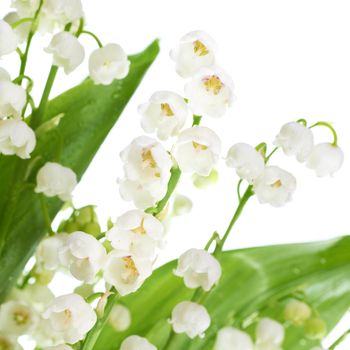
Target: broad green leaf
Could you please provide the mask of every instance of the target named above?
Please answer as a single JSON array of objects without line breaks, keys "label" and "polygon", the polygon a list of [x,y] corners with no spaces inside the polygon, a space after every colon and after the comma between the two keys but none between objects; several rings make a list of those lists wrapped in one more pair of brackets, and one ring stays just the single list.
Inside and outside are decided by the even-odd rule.
[{"label": "broad green leaf", "polygon": [[[191,340],[184,335],[176,335],[167,349],[176,350],[210,350],[213,346],[217,330],[226,325],[242,326],[242,322],[248,326],[246,330],[253,335],[255,326],[254,319],[249,327],[247,322],[256,311],[260,311],[260,315],[266,315],[283,322],[282,313],[287,299],[298,293],[303,293],[306,302],[310,304],[326,322],[329,331],[334,327],[350,306],[350,236],[339,239],[323,242],[254,248],[225,252],[220,259],[223,270],[223,275],[219,284],[203,301],[212,318],[212,324],[204,339]],[[138,292],[119,300],[130,309],[132,316],[132,325],[126,332],[116,333],[108,324],[104,329],[95,347],[96,350],[118,350],[121,342],[127,335],[136,334],[147,337],[161,350],[166,342],[170,328],[168,321],[172,309],[179,301],[192,299],[193,291],[185,288],[182,280],[172,274],[176,262],[171,262],[155,271],[152,277],[146,281],[143,287]],[[308,350],[319,342],[307,340],[304,336],[303,328],[288,325],[286,339],[283,345],[283,350]]]},{"label": "broad green leaf", "polygon": [[[38,195],[34,193],[35,176],[37,169],[47,161],[56,161],[73,169],[80,179],[110,130],[116,122],[148,69],[155,59],[159,51],[158,41],[155,41],[141,53],[130,57],[131,65],[129,74],[125,79],[113,82],[110,86],[95,85],[90,79],[57,97],[49,103],[45,119],[46,124],[39,130],[38,144],[30,160],[25,161],[13,156],[0,156],[0,301],[16,280],[40,240],[46,232]],[[50,217],[53,218],[62,206],[62,202],[56,199],[47,200]],[[55,121],[50,126],[51,118]]]}]

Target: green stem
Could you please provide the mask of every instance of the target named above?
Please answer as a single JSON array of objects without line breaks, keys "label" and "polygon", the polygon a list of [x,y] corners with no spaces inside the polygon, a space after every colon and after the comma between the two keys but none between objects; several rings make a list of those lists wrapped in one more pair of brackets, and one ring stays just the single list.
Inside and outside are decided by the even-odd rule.
[{"label": "green stem", "polygon": [[350,329],[349,329],[341,335],[329,348],[329,350],[335,350],[337,346],[345,340],[350,333]]},{"label": "green stem", "polygon": [[333,141],[332,145],[335,146],[337,146],[338,139],[336,131],[333,126],[330,123],[322,121],[320,122],[318,122],[309,127],[310,129],[315,127],[318,126],[322,126],[326,127],[332,132],[333,136]]},{"label": "green stem", "polygon": [[220,244],[220,238],[219,234],[215,231],[207,243],[204,249],[207,251],[208,251],[212,243],[215,241],[217,245]]},{"label": "green stem", "polygon": [[243,181],[243,179],[240,179],[237,185],[237,193],[238,201],[241,201],[241,197],[240,188]]},{"label": "green stem", "polygon": [[87,297],[86,300],[87,303],[91,303],[92,302],[98,298],[102,297],[105,294],[102,292],[97,292],[95,293],[94,293]]},{"label": "green stem", "polygon": [[93,33],[89,31],[82,30],[79,32],[78,30],[79,35],[81,34],[85,34],[91,36],[97,43],[100,49],[101,48],[103,47],[103,45],[99,38]]},{"label": "green stem", "polygon": [[265,159],[267,148],[267,144],[264,142],[263,142],[259,144],[255,147],[256,151],[258,151]]},{"label": "green stem", "polygon": [[298,119],[296,122],[303,125],[303,126],[307,127],[307,123],[306,119],[301,118],[303,119]]},{"label": "green stem", "polygon": [[28,18],[23,18],[17,21],[10,25],[14,29],[18,27],[20,25],[24,23],[31,22],[35,21],[34,20],[34,18],[30,17],[26,17]]},{"label": "green stem", "polygon": [[267,164],[270,159],[275,152],[279,149],[279,147],[275,147],[271,152],[265,159],[265,164]]},{"label": "green stem", "polygon": [[40,201],[40,203],[42,211],[47,228],[48,232],[50,236],[54,235],[54,231],[52,229],[51,225],[51,221],[48,210],[45,200],[45,198],[43,194],[41,194],[39,195]]}]

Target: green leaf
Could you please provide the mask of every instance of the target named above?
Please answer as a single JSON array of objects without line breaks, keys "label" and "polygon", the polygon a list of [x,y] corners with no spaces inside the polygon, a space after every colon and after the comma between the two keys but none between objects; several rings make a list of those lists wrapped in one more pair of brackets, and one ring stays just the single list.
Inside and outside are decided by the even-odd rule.
[{"label": "green leaf", "polygon": [[[253,335],[255,326],[254,319],[250,326],[247,324],[257,310],[262,315],[283,321],[282,314],[287,298],[302,294],[306,300],[326,323],[329,331],[334,327],[350,306],[350,236],[330,241],[254,248],[226,252],[219,258],[224,272],[220,282],[203,301],[212,318],[212,323],[204,339],[191,340],[184,335],[176,335],[167,349],[176,350],[212,350],[217,330],[226,325],[240,326],[246,323],[248,332]],[[171,262],[158,269],[139,291],[120,300],[130,309],[132,316],[132,325],[126,332],[116,333],[108,324],[104,329],[95,347],[96,350],[118,349],[121,342],[127,335],[136,334],[147,337],[161,350],[166,342],[170,329],[167,321],[173,308],[179,301],[192,299],[193,291],[185,288],[182,280],[172,274],[176,262]],[[288,325],[286,339],[282,349],[289,350],[308,350],[319,342],[305,339],[303,329]]]},{"label": "green leaf", "polygon": [[[41,211],[38,195],[34,193],[35,175],[38,168],[48,161],[55,161],[72,168],[80,179],[107,135],[118,119],[148,69],[155,59],[159,51],[158,41],[154,41],[145,51],[130,57],[131,65],[129,74],[125,79],[113,82],[110,86],[95,85],[90,79],[86,79],[83,83],[50,101],[44,120],[44,126],[38,132],[38,144],[30,160],[22,160],[14,156],[0,156],[0,301],[4,298],[5,294],[14,283],[39,242],[45,234],[45,225]],[[47,200],[50,217],[53,218],[62,206],[62,202],[57,199]],[[50,123],[51,118],[54,122]]]}]

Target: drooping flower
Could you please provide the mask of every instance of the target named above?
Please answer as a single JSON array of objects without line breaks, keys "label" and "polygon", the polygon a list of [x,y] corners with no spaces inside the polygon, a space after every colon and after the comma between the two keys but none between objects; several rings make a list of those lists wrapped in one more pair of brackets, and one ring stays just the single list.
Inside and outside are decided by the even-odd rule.
[{"label": "drooping flower", "polygon": [[95,83],[98,84],[108,85],[112,83],[116,79],[122,79],[126,77],[129,71],[130,62],[126,54],[123,49],[120,45],[111,43],[97,49],[91,53],[89,60],[89,68],[90,76]]},{"label": "drooping flower", "polygon": [[76,175],[71,169],[63,166],[57,163],[48,162],[37,172],[37,185],[34,192],[40,193],[44,193],[48,197],[58,196],[61,200],[66,201],[71,198],[71,194],[77,183]]},{"label": "drooping flower", "polygon": [[[29,31],[30,33],[31,23],[29,22],[24,22],[24,23],[17,25],[14,31],[17,36],[19,44],[20,43],[22,43],[26,41],[28,37]],[[19,21],[21,18],[17,12],[10,12],[4,17],[4,21],[11,25]]]},{"label": "drooping flower", "polygon": [[70,294],[57,297],[45,312],[44,311],[43,317],[47,319],[52,329],[61,334],[66,343],[73,344],[82,339],[83,339],[86,334],[95,324],[97,319],[96,314],[91,306],[80,296],[76,294]]},{"label": "drooping flower", "polygon": [[307,161],[307,167],[314,170],[317,176],[322,177],[327,176],[331,176],[340,169],[343,163],[344,159],[344,154],[341,148],[338,146],[333,145],[329,143],[321,143],[316,145],[315,145]]},{"label": "drooping flower", "polygon": [[311,130],[305,126],[299,123],[295,122],[290,122],[282,126],[282,127],[274,142],[275,146],[282,148],[284,153],[289,156],[295,156],[299,162],[304,162],[308,158],[312,151],[314,144],[314,139],[313,134]]},{"label": "drooping flower", "polygon": [[255,180],[253,187],[253,189],[260,203],[268,203],[274,207],[278,207],[282,206],[291,200],[292,195],[296,188],[296,180],[294,176],[288,172],[276,166],[267,166],[262,175]]},{"label": "drooping flower", "polygon": [[0,153],[7,155],[13,155],[15,154],[21,158],[24,159],[30,158],[30,153],[34,150],[36,143],[36,139],[34,131],[24,122],[20,120],[10,119],[5,120],[0,120]]},{"label": "drooping flower", "polygon": [[264,172],[265,166],[264,158],[262,156],[255,148],[247,144],[243,143],[237,143],[230,148],[227,155],[226,162],[227,166],[235,168],[237,174],[240,178],[244,179],[250,183],[250,184]]},{"label": "drooping flower", "polygon": [[268,345],[273,349],[275,349],[271,346],[279,346],[283,343],[285,334],[284,328],[281,324],[276,321],[269,318],[264,318],[259,321],[256,330],[256,344],[261,347],[258,349],[269,349]]},{"label": "drooping flower", "polygon": [[172,312],[172,316],[170,322],[172,326],[175,333],[186,333],[188,337],[192,339],[198,336],[200,337],[204,337],[204,333],[210,325],[211,321],[209,314],[204,306],[193,302],[185,301],[181,302],[175,306]]},{"label": "drooping flower", "polygon": [[0,80],[0,119],[5,119],[3,118],[9,117],[20,118],[21,114],[26,102],[26,93],[24,89],[20,86],[9,81],[5,80]]},{"label": "drooping flower", "polygon": [[19,43],[19,39],[15,32],[9,24],[4,20],[0,20],[0,57],[11,53],[15,51],[16,50]]},{"label": "drooping flower", "polygon": [[148,260],[133,258],[130,256],[121,256],[117,252],[113,251],[108,254],[106,263],[104,267],[104,278],[106,282],[114,286],[120,295],[124,296],[133,292],[137,290],[143,284],[144,280],[150,276],[152,272],[152,263]]},{"label": "drooping flower", "polygon": [[193,31],[181,38],[179,45],[170,52],[171,59],[175,61],[176,66],[175,69],[180,76],[186,78],[194,75],[203,68],[213,66],[215,62],[215,58],[216,44],[212,38],[206,33],[202,31]]},{"label": "drooping flower", "polygon": [[254,350],[254,346],[251,337],[247,333],[232,327],[228,326],[219,330],[217,336],[216,341],[214,346],[214,350]]},{"label": "drooping flower", "polygon": [[113,306],[113,307],[109,317],[109,322],[115,331],[120,332],[122,332],[126,330],[130,327],[131,323],[131,314],[128,308],[125,306],[121,304],[117,304]]},{"label": "drooping flower", "polygon": [[12,0],[12,4],[11,5],[18,13],[22,18],[29,17],[33,17],[39,6],[40,2],[40,0]]},{"label": "drooping flower", "polygon": [[311,317],[312,313],[310,306],[305,303],[298,300],[291,300],[286,306],[284,310],[284,318],[285,320],[290,322],[294,325],[298,326],[303,325],[305,321]]},{"label": "drooping flower", "polygon": [[167,91],[158,91],[153,94],[148,102],[139,106],[139,112],[142,116],[141,125],[145,132],[150,133],[156,132],[159,139],[164,140],[168,139],[171,136],[177,135],[183,127],[187,118],[189,111],[183,97],[175,93]]},{"label": "drooping flower", "polygon": [[120,350],[156,350],[158,349],[145,338],[136,335],[132,335],[132,336],[127,337],[121,344]]},{"label": "drooping flower", "polygon": [[68,32],[61,32],[54,35],[49,45],[44,51],[53,55],[53,65],[55,65],[63,68],[65,73],[68,74],[75,70],[83,61],[85,55],[84,48],[79,42],[76,36]]},{"label": "drooping flower", "polygon": [[76,232],[69,234],[65,243],[59,250],[59,259],[62,265],[68,268],[73,276],[77,279],[86,282],[91,282],[95,277],[97,273],[101,270],[106,258],[106,252],[104,247],[97,239],[90,235],[83,232]]},{"label": "drooping flower", "polygon": [[172,153],[180,168],[184,172],[193,172],[203,176],[208,176],[216,163],[218,161],[221,150],[221,142],[216,133],[207,127],[196,126],[191,128],[186,129],[180,133],[178,139],[173,148]]},{"label": "drooping flower", "polygon": [[156,248],[160,243],[164,235],[164,226],[157,218],[140,210],[132,210],[127,212],[118,218],[114,227],[106,233],[107,239],[111,241],[112,247],[122,256],[129,256],[148,259],[154,258]]},{"label": "drooping flower", "polygon": [[233,83],[230,77],[225,73],[217,69],[212,70],[206,70],[202,71],[186,84],[185,89],[185,95],[188,100],[188,104],[194,115],[213,117],[222,117],[225,113],[228,107],[232,104],[233,98]]},{"label": "drooping flower", "polygon": [[198,249],[190,249],[181,255],[178,260],[178,264],[176,270],[174,270],[174,274],[180,277],[183,277],[186,287],[191,288],[196,288],[200,287],[207,291],[208,291],[217,283],[221,276],[221,268],[220,264],[215,257],[214,257],[208,252],[204,250]]}]

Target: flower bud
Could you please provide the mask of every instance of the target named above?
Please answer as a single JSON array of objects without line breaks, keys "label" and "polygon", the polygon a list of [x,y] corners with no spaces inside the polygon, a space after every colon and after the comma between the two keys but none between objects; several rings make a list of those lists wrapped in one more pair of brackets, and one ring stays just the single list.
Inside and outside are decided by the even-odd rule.
[{"label": "flower bud", "polygon": [[135,335],[133,335],[128,337],[122,342],[119,350],[156,350],[158,349],[145,338]]},{"label": "flower bud", "polygon": [[109,322],[115,331],[120,332],[122,332],[126,330],[130,327],[131,323],[131,314],[128,308],[123,305],[119,304],[118,304],[113,307],[109,317]]},{"label": "flower bud", "polygon": [[183,215],[188,213],[191,211],[193,204],[190,198],[189,198],[186,196],[177,194],[174,200],[173,209],[173,214],[177,216]]},{"label": "flower bud", "polygon": [[219,174],[217,170],[213,168],[208,176],[202,176],[197,174],[193,174],[192,178],[193,180],[193,184],[196,188],[201,189],[203,189],[208,188],[208,187],[217,183],[219,179]]},{"label": "flower bud", "polygon": [[90,284],[82,284],[74,289],[74,293],[79,295],[85,299],[90,296],[90,295],[94,293],[94,286]]},{"label": "flower bud", "polygon": [[297,300],[291,300],[286,306],[284,310],[284,318],[285,320],[290,322],[294,325],[298,326],[303,325],[305,321],[311,317],[312,311],[310,307],[305,303]]},{"label": "flower bud", "polygon": [[327,332],[327,327],[326,322],[319,318],[310,318],[305,322],[304,326],[305,336],[310,339],[321,340],[326,336]]}]

